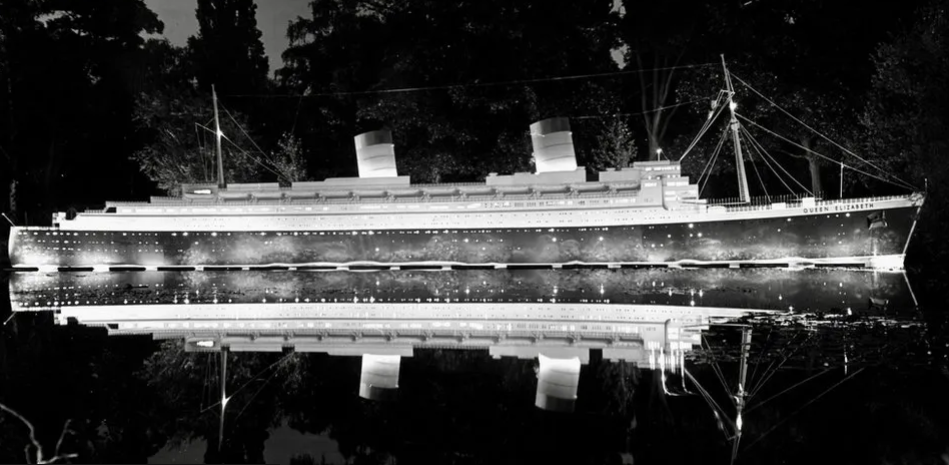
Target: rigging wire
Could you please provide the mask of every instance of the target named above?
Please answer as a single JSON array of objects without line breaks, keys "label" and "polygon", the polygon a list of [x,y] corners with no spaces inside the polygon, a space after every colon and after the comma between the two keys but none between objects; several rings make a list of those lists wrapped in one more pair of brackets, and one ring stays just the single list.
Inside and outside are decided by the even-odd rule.
[{"label": "rigging wire", "polygon": [[[701,182],[699,196],[701,196],[707,184],[711,177],[712,171],[710,168],[714,166],[720,153],[724,143],[724,141],[728,131],[728,126],[724,127],[718,143],[712,155],[706,165],[706,169],[708,169],[707,176],[704,168],[697,182]],[[706,176],[703,182],[702,180],[702,176]]]},{"label": "rigging wire", "polygon": [[742,127],[748,135],[750,139],[760,153],[764,154],[765,158],[770,160],[776,166],[795,184],[813,197],[814,193],[798,180],[782,166],[774,156],[770,154],[758,140],[746,127],[742,126]]},{"label": "rigging wire", "polygon": [[796,410],[789,415],[785,417],[771,428],[762,434],[753,442],[744,449],[745,452],[752,447],[773,431],[782,425],[795,415],[811,404],[815,402],[828,393],[848,380],[854,377],[863,371],[864,371],[865,367],[861,367],[860,369],[836,383]]},{"label": "rigging wire", "polygon": [[810,376],[799,382],[762,401],[757,403],[754,405],[749,407],[745,412],[747,414],[762,406],[768,402],[778,397],[803,384],[818,377],[831,371],[837,367],[833,368],[829,368]]},{"label": "rigging wire", "polygon": [[710,128],[712,124],[723,111],[726,105],[721,101],[725,91],[720,91],[719,94],[713,102],[713,108],[699,132],[684,152],[680,157],[679,162],[681,162],[690,152],[704,135],[706,131]]},{"label": "rigging wire", "polygon": [[[849,150],[805,123],[790,113],[773,101],[769,99],[738,76],[731,75],[737,80],[746,87],[786,115],[817,135],[829,142],[846,153],[854,157],[863,162],[867,165],[876,169],[881,172],[886,173],[886,171],[860,156]],[[918,190],[916,187],[897,177],[890,175],[894,179],[905,185],[909,186],[913,190]]]},{"label": "rigging wire", "polygon": [[[792,145],[833,163],[836,164],[843,164],[840,160],[835,160],[812,149],[807,148],[789,139],[766,128],[744,116],[736,113],[737,117]],[[894,182],[885,178],[878,176],[852,166],[844,164],[846,167],[861,174],[886,183],[912,190],[916,190],[915,187],[901,180],[897,179],[900,183]]]},{"label": "rigging wire", "polygon": [[240,410],[238,414],[231,422],[236,422],[236,421],[252,403],[253,401],[263,390],[276,375],[280,370],[274,370],[268,377],[260,388],[251,397],[247,402],[244,407]]},{"label": "rigging wire", "polygon": [[649,110],[633,113],[617,113],[605,115],[594,115],[572,116],[570,118],[571,120],[580,119],[601,119],[613,117],[628,116],[638,116],[657,112],[699,102],[706,99],[695,99],[693,100],[659,107]]},{"label": "rigging wire", "polygon": [[730,392],[730,390],[722,372],[718,364],[714,359],[714,354],[712,353],[711,346],[708,342],[706,337],[703,334],[701,340],[703,347],[707,348],[709,355],[713,357],[711,365],[714,371],[722,385],[725,392]]},{"label": "rigging wire", "polygon": [[748,156],[751,160],[753,168],[756,174],[763,189],[765,196],[768,200],[770,204],[771,199],[764,182],[757,167],[756,163],[753,156]]},{"label": "rigging wire", "polygon": [[[792,196],[796,194],[793,190],[784,180],[778,172],[772,167],[772,162],[780,168],[796,183],[807,192],[811,192],[800,183],[795,180],[775,159],[771,158],[767,152],[751,135],[743,125],[739,128],[749,140],[752,150],[756,152],[775,175],[775,176],[789,192]],[[768,161],[770,157],[772,161]]]},{"label": "rigging wire", "polygon": [[[276,175],[279,178],[284,178],[281,174],[271,168],[250,153],[245,150],[225,135],[222,135],[222,139],[223,139],[235,147],[241,154],[255,162],[265,169]],[[210,132],[215,133],[215,131],[207,127],[199,125],[201,127],[206,130]]]},{"label": "rigging wire", "polygon": [[[777,367],[772,368],[774,364],[773,361],[765,371],[763,378],[754,388],[750,390],[750,394],[747,398],[749,401],[757,395],[764,386],[783,365],[794,356],[797,352],[809,338],[809,337],[803,341],[788,355],[783,355],[782,360]],[[789,346],[797,337],[798,332],[790,342],[789,340]],[[782,349],[782,353],[786,352]]]},{"label": "rigging wire", "polygon": [[[829,368],[810,376],[807,378],[758,403],[757,403],[746,410],[747,414],[773,399],[780,396],[801,385],[826,373],[835,369],[836,367]],[[868,358],[871,353],[867,352],[860,356],[853,359],[850,363],[858,363]],[[882,354],[882,349],[880,351]]]},{"label": "rigging wire", "polygon": [[737,430],[737,427],[725,411],[711,396],[689,371],[683,368],[685,374],[699,390],[703,397],[710,406],[719,413],[719,418],[725,420],[733,429],[733,431]]},{"label": "rigging wire", "polygon": [[243,385],[239,388],[231,393],[229,397],[232,397],[241,391],[262,375],[265,372],[271,369],[284,362],[295,354],[291,352],[262,370]]},{"label": "rigging wire", "polygon": [[[743,125],[740,125],[740,129],[749,141],[752,148],[762,159],[775,176],[788,190],[793,196],[795,193],[774,168],[768,160],[770,156],[767,152]],[[783,168],[773,157],[771,161],[780,168],[796,183],[807,192],[813,195],[810,191],[800,183]]]},{"label": "rigging wire", "polygon": [[[702,64],[681,65],[648,69],[624,70],[601,73],[596,73],[539,78],[489,82],[432,86],[423,86],[361,91],[330,92],[320,93],[311,93],[305,97],[349,96],[372,95],[403,93],[433,90],[444,90],[462,88],[487,87],[563,81],[615,76],[660,71],[668,71],[680,69],[698,68],[716,65],[718,63],[700,63]],[[295,94],[231,94],[226,97],[245,98],[249,97],[268,98],[298,98],[304,96]]]},{"label": "rigging wire", "polygon": [[294,134],[303,101],[303,97],[307,95],[310,90],[310,86],[306,86],[308,87],[304,90],[299,99],[297,103],[294,119],[290,132],[292,134]]},{"label": "rigging wire", "polygon": [[723,145],[725,136],[726,136],[728,128],[726,126],[720,135],[720,137],[712,154],[707,161],[704,167],[697,180],[697,183],[701,182],[706,175],[706,173],[711,174],[710,168],[713,166],[713,161],[717,156],[719,151]]},{"label": "rigging wire", "polygon": [[274,160],[270,156],[270,155],[263,151],[250,136],[243,127],[231,114],[223,104],[220,104],[221,107],[234,124],[237,126],[244,135],[254,146],[260,154],[272,164],[274,164]]}]

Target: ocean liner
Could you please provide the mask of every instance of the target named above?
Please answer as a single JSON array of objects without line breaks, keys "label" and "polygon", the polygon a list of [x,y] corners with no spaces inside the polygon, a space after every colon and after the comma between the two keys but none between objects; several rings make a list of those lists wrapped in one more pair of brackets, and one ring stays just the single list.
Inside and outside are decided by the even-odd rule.
[{"label": "ocean liner", "polygon": [[726,89],[720,92],[698,139],[720,115],[731,114],[723,135],[730,134],[735,154],[739,191],[738,202],[719,204],[700,198],[699,186],[681,173],[679,160],[634,162],[631,167],[604,170],[588,181],[586,169],[577,165],[569,122],[564,118],[546,119],[530,125],[535,173],[490,174],[480,183],[412,184],[408,176],[398,176],[391,134],[384,129],[355,136],[359,177],[312,182],[240,184],[225,184],[218,136],[218,184],[184,184],[180,197],[152,197],[150,202],[107,202],[103,210],[81,212],[72,217],[56,212],[50,227],[11,227],[9,251],[13,267],[49,271],[76,269],[106,270],[123,267],[183,269],[325,266],[337,267],[470,266],[657,265],[676,266],[841,265],[900,270],[924,195],[920,193],[896,196],[827,200],[809,196],[752,203],[749,193],[734,90],[726,68]]}]

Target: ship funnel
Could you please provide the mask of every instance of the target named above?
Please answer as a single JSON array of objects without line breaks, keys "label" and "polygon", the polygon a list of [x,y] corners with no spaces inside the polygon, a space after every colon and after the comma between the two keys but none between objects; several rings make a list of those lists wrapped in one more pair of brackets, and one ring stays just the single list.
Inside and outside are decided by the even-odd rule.
[{"label": "ship funnel", "polygon": [[401,356],[397,355],[383,355],[363,354],[362,359],[362,365],[359,390],[360,397],[370,400],[394,400],[398,391],[398,386]]},{"label": "ship funnel", "polygon": [[383,129],[368,132],[354,136],[357,156],[359,178],[397,177],[394,147],[390,130]]},{"label": "ship funnel", "polygon": [[539,368],[535,402],[535,406],[544,410],[569,413],[574,411],[579,381],[581,361],[578,357],[566,359],[549,358],[539,353]]},{"label": "ship funnel", "polygon": [[534,122],[530,127],[534,159],[537,173],[565,171],[575,171],[577,166],[573,142],[568,118],[556,117]]}]

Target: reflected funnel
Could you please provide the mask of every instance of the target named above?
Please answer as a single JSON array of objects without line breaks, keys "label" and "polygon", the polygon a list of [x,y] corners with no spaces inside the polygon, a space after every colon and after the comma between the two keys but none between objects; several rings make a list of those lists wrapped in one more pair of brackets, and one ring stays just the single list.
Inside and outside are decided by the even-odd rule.
[{"label": "reflected funnel", "polygon": [[359,390],[359,394],[363,399],[382,401],[393,400],[397,397],[401,355],[382,355],[364,354],[362,358],[362,365]]},{"label": "reflected funnel", "polygon": [[574,411],[578,389],[581,363],[579,358],[560,359],[550,358],[540,353],[539,358],[539,369],[535,405],[544,410],[569,413]]}]

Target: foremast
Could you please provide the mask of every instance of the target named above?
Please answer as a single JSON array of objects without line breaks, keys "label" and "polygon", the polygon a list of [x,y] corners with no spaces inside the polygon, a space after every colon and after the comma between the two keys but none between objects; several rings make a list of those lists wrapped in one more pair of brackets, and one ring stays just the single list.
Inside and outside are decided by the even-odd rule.
[{"label": "foremast", "polygon": [[725,62],[724,55],[721,55],[722,63],[726,85],[727,93],[727,102],[730,115],[730,129],[735,155],[735,163],[738,180],[739,198],[741,203],[748,203],[750,199],[748,183],[744,163],[744,158],[742,153],[739,132],[740,124],[736,116],[735,110],[737,106],[733,99],[735,92],[733,88],[732,81]]},{"label": "foremast", "polygon": [[214,114],[215,130],[215,146],[217,162],[217,168],[218,188],[222,189],[226,188],[226,183],[224,178],[223,163],[221,144],[222,133],[219,122],[219,117],[216,91],[213,83],[211,87]]}]

